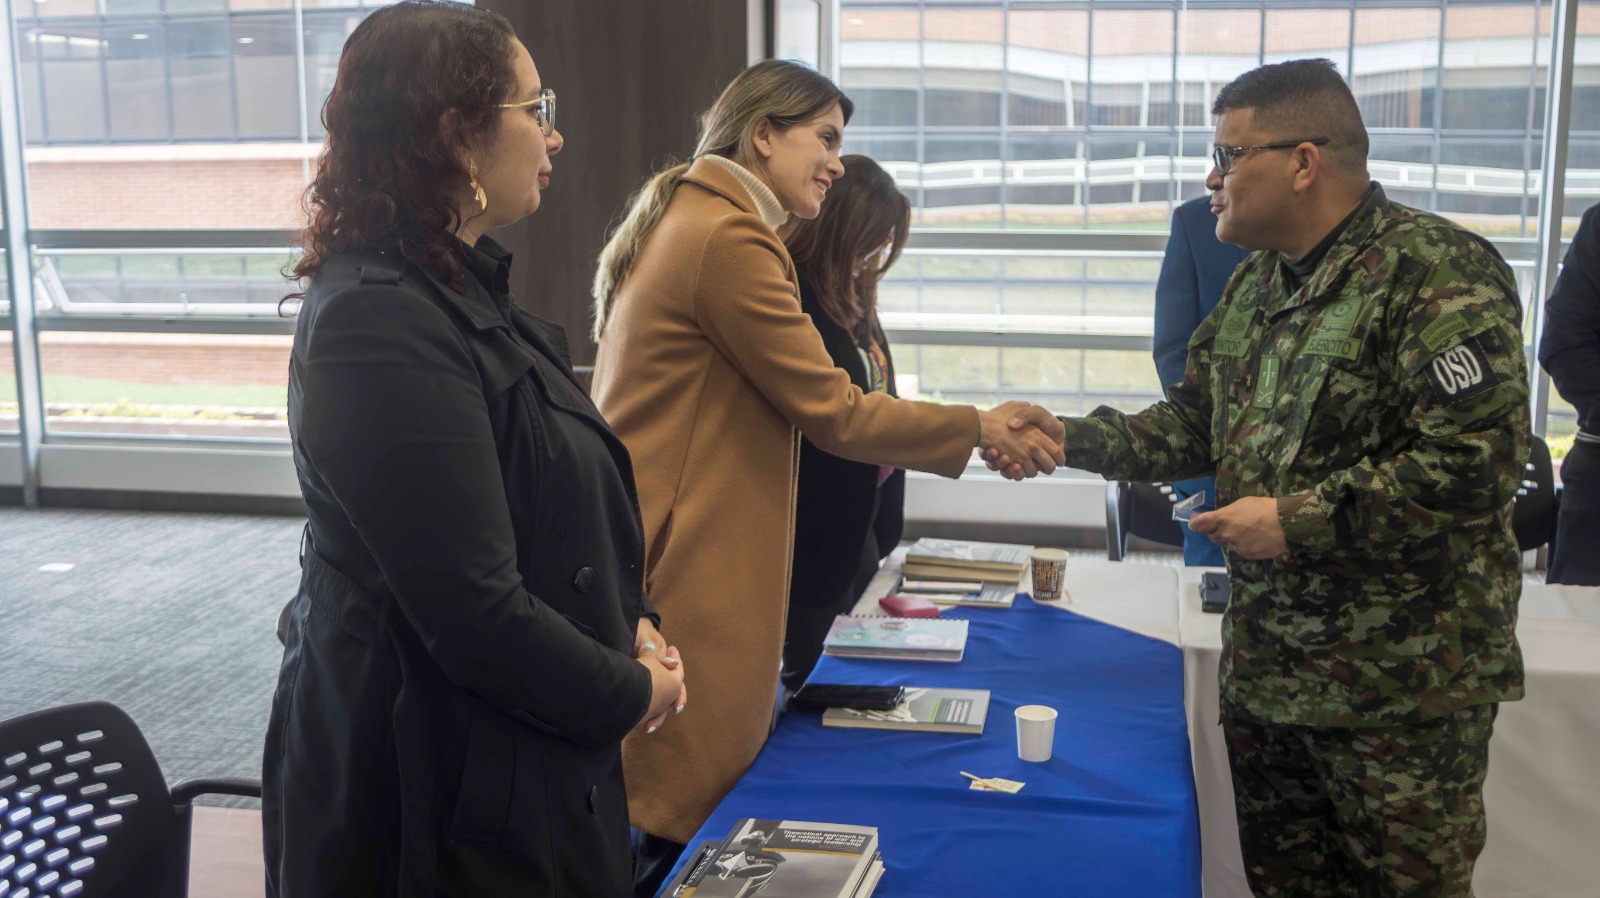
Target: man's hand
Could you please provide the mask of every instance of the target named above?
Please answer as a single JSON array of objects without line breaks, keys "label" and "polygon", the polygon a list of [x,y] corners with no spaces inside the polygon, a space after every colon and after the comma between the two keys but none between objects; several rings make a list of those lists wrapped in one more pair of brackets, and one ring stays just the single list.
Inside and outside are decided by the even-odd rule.
[{"label": "man's hand", "polygon": [[1189,522],[1190,529],[1204,535],[1227,550],[1246,560],[1259,560],[1283,556],[1288,550],[1286,536],[1279,518],[1276,499],[1269,497],[1248,497],[1239,499],[1217,510],[1194,515]]},{"label": "man's hand", "polygon": [[[1006,411],[1014,413],[1007,422],[1007,428],[1012,432],[1034,431],[1052,444],[1051,457],[1055,465],[1044,473],[1053,473],[1054,467],[1065,464],[1064,446],[1065,425],[1047,410],[1042,407],[1014,400],[997,407],[988,414],[996,414]],[[1012,455],[999,446],[991,446],[986,443],[985,450],[982,455],[987,466],[992,470],[999,471],[1009,479],[1019,480],[1032,475],[1028,473],[1022,459]]]},{"label": "man's hand", "polygon": [[[1015,424],[1018,415],[1025,415],[1037,408],[1019,401],[1005,403],[980,414],[982,456],[992,470],[1000,470],[1008,479],[1019,480],[1032,477],[1041,472],[1049,474],[1065,461],[1060,439],[1041,427]],[[1059,422],[1042,409],[1036,410],[1056,425],[1055,429],[1064,432]],[[997,465],[993,459],[1005,459],[1007,463]]]}]

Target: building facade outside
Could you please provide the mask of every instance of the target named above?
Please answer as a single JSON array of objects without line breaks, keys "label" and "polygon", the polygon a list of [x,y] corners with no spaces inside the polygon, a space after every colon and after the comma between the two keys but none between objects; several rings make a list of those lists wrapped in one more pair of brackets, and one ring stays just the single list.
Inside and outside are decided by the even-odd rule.
[{"label": "building facade outside", "polygon": [[[1398,201],[1453,217],[1499,242],[1529,290],[1538,210],[1551,4],[1532,2],[1250,2],[842,0],[821,8],[837,18],[839,80],[858,105],[847,148],[882,161],[914,201],[916,226],[982,235],[966,250],[912,248],[881,291],[886,325],[902,331],[896,357],[911,394],[966,403],[1027,397],[1071,415],[1105,402],[1132,410],[1160,396],[1148,353],[1138,349],[918,343],[919,330],[1147,336],[1162,239],[1174,204],[1202,192],[1211,140],[1210,101],[1223,83],[1262,62],[1326,55],[1347,72],[1373,135],[1372,172]],[[301,195],[320,152],[320,114],[344,38],[375,5],[345,0],[10,0],[17,28],[31,230],[44,233],[189,230],[280,231],[298,225]],[[282,332],[237,335],[102,333],[50,329],[52,317],[232,316],[274,322],[289,250],[284,245],[211,249],[121,245],[113,232],[100,248],[41,242],[34,256],[48,432],[285,437],[282,410],[288,339]],[[1584,207],[1600,200],[1600,3],[1581,6],[1564,218],[1573,228]],[[1043,231],[1130,236],[1125,253],[1009,248],[1009,236]],[[0,377],[0,430],[15,427],[10,365]],[[1558,448],[1571,434],[1570,411],[1554,400],[1549,428]]]}]

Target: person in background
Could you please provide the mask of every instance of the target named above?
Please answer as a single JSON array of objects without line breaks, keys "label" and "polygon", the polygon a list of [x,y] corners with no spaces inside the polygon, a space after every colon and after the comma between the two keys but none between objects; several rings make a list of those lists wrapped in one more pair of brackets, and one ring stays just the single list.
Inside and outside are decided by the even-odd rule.
[{"label": "person in background", "polygon": [[[833,361],[863,393],[880,391],[896,397],[892,355],[877,314],[877,284],[898,259],[908,237],[911,205],[889,174],[867,156],[841,156],[844,173],[832,183],[818,217],[793,219],[781,233],[798,272],[802,310],[809,315]],[[897,546],[902,532],[905,471],[888,466],[860,463],[826,452],[802,436],[798,479],[794,549],[783,661],[785,689],[797,691],[819,659],[822,642],[835,616],[851,609],[885,557]]]},{"label": "person in background", "polygon": [[[1249,251],[1222,242],[1216,238],[1217,219],[1211,210],[1211,196],[1206,194],[1183,203],[1175,211],[1156,289],[1153,356],[1163,391],[1184,381],[1188,344],[1195,330],[1216,306],[1237,266],[1249,255]],[[1223,566],[1223,549],[1202,534],[1195,533],[1184,522],[1184,559],[1187,566]],[[1207,494],[1206,505],[1216,506],[1215,481],[1210,476],[1171,483],[1178,500],[1204,490]]]},{"label": "person in background", "polygon": [[1210,188],[1221,240],[1254,249],[1191,342],[1185,378],[1163,401],[1133,415],[1102,406],[1086,417],[1063,419],[1068,462],[1117,480],[1170,480],[1215,470],[1220,506],[1190,522],[1228,551],[1231,600],[1223,618],[1219,690],[1246,876],[1256,896],[1365,895],[1471,898],[1473,869],[1488,832],[1482,792],[1498,705],[1524,696],[1523,663],[1514,631],[1523,575],[1510,518],[1529,445],[1528,376],[1522,347],[1521,306],[1513,273],[1490,243],[1450,221],[1391,201],[1367,171],[1369,139],[1351,88],[1326,59],[1275,63],[1244,73],[1219,92]]},{"label": "person in background", "polygon": [[1572,447],[1561,464],[1562,492],[1555,539],[1547,573],[1547,582],[1600,587],[1600,484],[1600,205],[1586,210],[1544,311],[1547,317],[1538,355],[1560,395],[1573,405],[1577,413],[1579,429]]},{"label": "person in background", "polygon": [[262,804],[266,894],[272,898],[622,895],[632,880],[621,755],[623,735],[656,727],[684,704],[683,666],[656,630],[657,617],[642,589],[643,548],[629,455],[582,392],[567,359],[562,330],[519,310],[507,288],[511,255],[484,233],[538,210],[563,141],[554,128],[554,96],[503,15],[465,4],[411,0],[376,11],[350,33],[323,116],[328,138],[308,198],[310,217],[295,275],[306,280],[292,349],[288,405],[293,457],[309,520],[300,591],[294,601],[264,749]]},{"label": "person in background", "polygon": [[667,168],[645,183],[601,254],[595,281],[595,401],[636,459],[646,547],[646,586],[655,604],[673,620],[674,639],[696,663],[695,701],[714,712],[688,715],[653,737],[625,740],[624,757],[633,822],[642,830],[634,893],[652,896],[677,855],[751,763],[768,736],[777,700],[794,535],[795,494],[801,434],[829,453],[867,464],[910,468],[956,477],[964,471],[975,447],[1002,449],[1023,462],[1011,477],[1053,472],[1060,449],[1053,418],[1040,430],[1010,430],[1007,423],[1024,402],[988,410],[899,400],[883,392],[864,392],[835,366],[813,321],[802,311],[794,265],[776,231],[792,215],[814,219],[842,169],[838,152],[853,105],[829,79],[800,64],[768,59],[738,74],[702,118],[694,161]]}]

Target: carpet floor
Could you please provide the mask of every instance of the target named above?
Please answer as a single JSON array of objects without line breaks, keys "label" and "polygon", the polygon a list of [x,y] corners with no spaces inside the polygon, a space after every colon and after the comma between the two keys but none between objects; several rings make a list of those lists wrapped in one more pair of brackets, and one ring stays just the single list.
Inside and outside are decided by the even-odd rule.
[{"label": "carpet floor", "polygon": [[264,732],[282,652],[274,631],[279,610],[293,595],[300,575],[296,554],[303,520],[289,517],[0,508],[0,718],[72,702],[103,699],[119,705],[140,725],[169,781],[196,775],[259,776]]}]

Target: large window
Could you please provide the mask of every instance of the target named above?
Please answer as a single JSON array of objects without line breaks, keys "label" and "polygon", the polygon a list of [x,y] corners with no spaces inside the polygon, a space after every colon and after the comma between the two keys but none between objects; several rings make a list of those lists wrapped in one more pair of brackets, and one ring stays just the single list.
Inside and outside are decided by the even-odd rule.
[{"label": "large window", "polygon": [[[90,0],[11,0],[17,20],[25,101],[29,107],[28,143],[35,146],[196,141],[293,140],[312,124],[329,85],[328,35],[335,31],[334,60],[344,36],[365,13],[359,0],[303,3],[304,33],[298,40],[294,25],[298,3],[287,0],[107,0],[101,6]],[[297,56],[307,56],[306,95],[299,94]]]},{"label": "large window", "polygon": [[[321,147],[320,115],[345,37],[377,3],[350,0],[10,0],[16,18],[37,335],[46,439],[107,436],[280,441],[286,438],[285,385],[290,335],[276,305],[287,289],[288,231],[301,221],[300,199]],[[17,429],[9,327],[0,382],[0,430]]]},{"label": "large window", "polygon": [[[832,68],[858,105],[846,148],[881,160],[913,200],[913,243],[881,294],[905,390],[929,399],[980,402],[1032,398],[1067,413],[1104,403],[1135,410],[1159,395],[1149,351],[1154,286],[1173,206],[1205,191],[1215,92],[1239,73],[1263,63],[1310,56],[1330,57],[1348,77],[1372,132],[1371,170],[1397,200],[1451,217],[1492,238],[1512,264],[1530,304],[1535,283],[1552,3],[1516,0],[777,0],[778,51]],[[319,119],[345,39],[378,0],[9,0],[14,14],[29,221],[7,223],[27,231],[46,443],[208,439],[282,446],[290,323],[276,316],[290,236],[324,136]],[[1567,234],[1600,195],[1600,0],[1580,8],[1562,222]],[[0,294],[0,434],[18,430],[9,296]],[[1559,456],[1576,430],[1573,410],[1553,394],[1544,425]]]},{"label": "large window", "polygon": [[776,57],[784,59],[798,59],[818,68],[824,67],[824,3],[820,0],[778,0],[776,7]]},{"label": "large window", "polygon": [[[859,105],[847,137],[847,150],[872,155],[893,172],[915,205],[913,247],[883,290],[882,309],[907,386],[924,397],[982,402],[1025,397],[1071,413],[1105,403],[1133,410],[1160,396],[1148,351],[1154,283],[1174,204],[1203,193],[1212,133],[1211,104],[1218,90],[1238,74],[1265,63],[1308,57],[1329,57],[1349,79],[1372,136],[1370,170],[1396,200],[1452,218],[1496,241],[1518,274],[1526,304],[1534,281],[1551,11],[1549,2],[1282,0],[1212,2],[840,0],[838,79]],[[1564,228],[1570,235],[1584,206],[1600,198],[1600,115],[1588,99],[1600,100],[1600,4],[1580,15]],[[1571,409],[1555,401],[1548,424],[1559,452],[1572,431]]]},{"label": "large window", "polygon": [[[1584,211],[1600,201],[1600,2],[1585,1],[1579,8],[1579,29],[1575,46],[1570,131],[1563,197],[1563,228],[1569,236]],[[1546,434],[1554,456],[1563,457],[1571,447],[1577,428],[1575,409],[1562,398],[1552,385],[1549,390],[1549,405]],[[1541,26],[1548,31],[1548,22]]]},{"label": "large window", "polygon": [[[14,334],[11,319],[11,306],[8,281],[0,276],[0,434],[15,434],[19,428],[19,411],[14,349]],[[0,251],[0,274],[4,271],[4,253]]]}]

